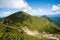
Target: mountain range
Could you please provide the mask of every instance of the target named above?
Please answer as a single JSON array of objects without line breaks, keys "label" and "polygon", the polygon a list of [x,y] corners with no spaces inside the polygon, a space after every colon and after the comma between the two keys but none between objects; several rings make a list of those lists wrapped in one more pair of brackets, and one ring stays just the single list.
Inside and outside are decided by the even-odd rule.
[{"label": "mountain range", "polygon": [[58,25],[60,26],[60,14],[55,14],[57,15],[51,15],[47,17],[51,18],[49,19]]},{"label": "mountain range", "polygon": [[[42,36],[46,34],[54,34],[56,36],[57,35],[59,38],[60,36],[57,35],[58,34],[60,35],[60,27],[57,24],[52,21],[53,20],[53,18],[55,18],[55,17],[52,18],[52,17],[50,18],[51,17],[43,16],[43,17],[36,17],[36,16],[33,16],[28,14],[22,11],[19,11],[19,12],[13,13],[12,15],[7,16],[7,17],[3,18],[2,20],[0,19],[1,21],[0,21],[0,25],[1,27],[0,27],[0,38],[1,40],[51,40],[46,38],[46,37]],[[54,20],[56,20],[54,19]],[[36,35],[37,34],[37,35]],[[56,34],[56,35],[55,34]]]}]

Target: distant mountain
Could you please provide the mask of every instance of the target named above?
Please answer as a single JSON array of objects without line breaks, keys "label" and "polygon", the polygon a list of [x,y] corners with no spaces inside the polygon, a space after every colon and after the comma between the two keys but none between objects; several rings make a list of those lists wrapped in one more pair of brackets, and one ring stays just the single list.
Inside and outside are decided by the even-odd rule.
[{"label": "distant mountain", "polygon": [[60,14],[56,14],[58,15],[51,15],[50,14],[49,19],[55,23],[60,26]]}]

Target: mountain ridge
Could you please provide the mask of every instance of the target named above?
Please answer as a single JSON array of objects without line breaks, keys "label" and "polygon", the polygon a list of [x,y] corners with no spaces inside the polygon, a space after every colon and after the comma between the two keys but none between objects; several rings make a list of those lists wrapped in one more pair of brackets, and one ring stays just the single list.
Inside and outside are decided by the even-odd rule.
[{"label": "mountain ridge", "polygon": [[[40,17],[32,16],[24,12],[20,11],[4,18],[3,19],[2,23],[0,23],[0,27],[1,25],[0,30],[0,39],[3,40],[16,40],[14,39],[19,40],[51,40],[48,38],[52,37],[54,37],[55,39],[55,34],[59,34],[60,33],[60,29],[55,23],[51,22],[48,18],[44,17]],[[52,35],[52,36],[49,35],[53,34]],[[59,37],[60,39],[60,36],[58,36]],[[47,33],[47,37],[46,35]],[[51,37],[49,37],[49,36],[50,36]],[[54,35],[54,36],[53,36],[53,35]]]},{"label": "mountain ridge", "polygon": [[[20,11],[20,12],[15,13],[5,18],[5,21],[10,21],[8,22],[14,26],[28,26],[28,28],[32,29],[32,28],[37,30],[48,32],[50,31],[48,31],[47,30],[47,26],[48,28],[48,30],[49,30],[53,33],[57,27],[58,29],[58,27],[55,23],[51,22],[48,18],[47,20],[47,17],[43,17],[41,18],[32,16],[24,12]],[[52,30],[54,29],[51,29],[49,28],[53,28],[55,29],[54,30],[53,32]],[[35,26],[35,27],[34,28],[34,26]],[[40,26],[40,27],[39,28],[39,26]]]},{"label": "mountain ridge", "polygon": [[60,27],[60,14],[55,14],[57,15],[52,15],[48,16],[50,20],[54,22],[55,23]]}]

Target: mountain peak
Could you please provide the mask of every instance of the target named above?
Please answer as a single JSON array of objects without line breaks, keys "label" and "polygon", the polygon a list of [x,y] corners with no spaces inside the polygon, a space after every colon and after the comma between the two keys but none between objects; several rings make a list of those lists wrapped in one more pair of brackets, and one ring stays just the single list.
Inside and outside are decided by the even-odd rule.
[{"label": "mountain peak", "polygon": [[30,15],[22,11],[21,11],[14,13],[11,15],[5,18],[6,21],[7,19],[10,23],[14,24],[19,22],[22,23],[23,23],[23,21],[28,19],[30,16]]},{"label": "mountain peak", "polygon": [[[58,26],[52,22],[48,20],[50,19],[46,18],[46,16],[40,18],[38,17],[32,16],[22,11],[18,11],[20,12],[17,12],[9,16],[4,19],[4,23],[7,24],[8,23],[10,27],[10,24],[15,27],[18,28],[27,26],[28,28],[32,30],[35,29],[33,30],[37,30],[41,32],[42,31],[43,32],[44,31],[48,33],[57,33],[57,30],[59,33],[60,30]],[[52,30],[53,30],[53,31],[52,32]],[[33,29],[32,29],[32,28],[33,28]]]}]

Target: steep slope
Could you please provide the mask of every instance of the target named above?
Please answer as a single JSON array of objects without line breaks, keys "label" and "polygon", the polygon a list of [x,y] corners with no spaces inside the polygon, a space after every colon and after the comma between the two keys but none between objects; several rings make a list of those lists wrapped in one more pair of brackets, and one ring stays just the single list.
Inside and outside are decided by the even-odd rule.
[{"label": "steep slope", "polygon": [[[6,17],[3,19],[3,24],[2,23],[0,23],[0,40],[49,40],[49,39],[47,39],[41,36],[41,35],[43,35],[43,34],[52,33],[53,34],[53,33],[57,33],[58,34],[60,32],[60,28],[55,24],[52,22],[47,18],[46,17],[41,17],[40,19],[39,17],[32,16],[24,12],[21,11],[20,12],[17,12],[7,17]],[[34,35],[36,34],[39,34],[39,36],[38,37],[35,37]],[[40,36],[42,37],[40,38]],[[28,32],[30,32],[28,33]],[[33,35],[34,34],[34,35]],[[29,36],[30,35],[30,36]],[[32,35],[33,35],[33,36]],[[60,37],[60,36],[59,36]]]},{"label": "steep slope", "polygon": [[17,12],[5,18],[5,20],[9,21],[10,23],[14,24],[20,22],[18,23],[23,23],[23,21],[28,19],[29,17],[30,16],[26,13],[21,11],[19,12]]},{"label": "steep slope", "polygon": [[33,37],[35,36],[30,36],[26,34],[22,31],[20,32],[16,29],[10,27],[6,25],[0,23],[0,40],[50,40],[46,38],[41,37],[43,38]]},{"label": "steep slope", "polygon": [[[21,28],[25,26],[26,26],[30,29],[33,30],[39,30],[37,31],[41,32],[54,33],[58,33],[60,30],[60,29],[57,25],[50,21],[45,17],[42,17],[40,18],[32,16],[24,12],[20,11],[21,12],[17,12],[9,16],[4,19],[4,23],[6,20],[6,23],[10,24],[15,27],[17,28]],[[32,28],[33,28],[34,29],[32,29]]]}]

